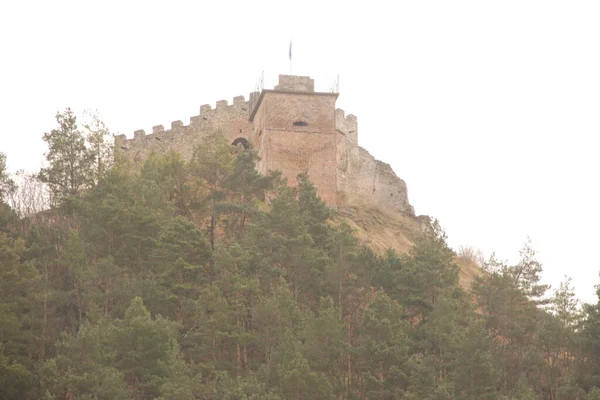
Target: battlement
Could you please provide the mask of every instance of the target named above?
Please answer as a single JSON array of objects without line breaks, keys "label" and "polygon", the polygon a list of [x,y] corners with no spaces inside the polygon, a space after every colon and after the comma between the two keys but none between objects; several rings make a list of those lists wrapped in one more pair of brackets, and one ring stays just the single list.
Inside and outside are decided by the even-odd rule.
[{"label": "battlement", "polygon": [[348,139],[354,142],[357,142],[358,128],[357,117],[352,114],[346,116],[344,110],[340,109],[335,109],[335,123],[336,129],[348,137]]},{"label": "battlement", "polygon": [[216,120],[238,118],[245,116],[247,118],[250,111],[250,106],[248,101],[246,101],[244,96],[238,96],[233,98],[233,104],[229,105],[228,100],[220,100],[216,102],[216,107],[213,109],[211,105],[207,104],[200,106],[200,111],[198,116],[194,116],[190,118],[190,122],[192,125],[209,123]]},{"label": "battlement", "polygon": [[245,111],[249,111],[249,103],[246,101],[244,96],[238,96],[233,98],[233,103],[230,107],[227,100],[221,100],[217,101],[215,109],[212,109],[212,106],[209,104],[207,104],[200,106],[200,115],[205,115],[212,111],[224,110],[231,111],[232,109]]},{"label": "battlement", "polygon": [[[248,116],[250,108],[249,103],[244,96],[235,96],[231,105],[225,100],[217,101],[214,110],[210,104],[201,105],[199,111],[199,115],[190,117],[190,125],[206,125],[214,124],[224,120],[230,120]],[[175,134],[180,131],[185,130],[189,125],[185,125],[181,120],[171,121],[171,128],[166,130],[163,125],[156,125],[152,127],[152,134],[146,134],[145,129],[135,130],[132,139],[127,139],[127,135],[119,135],[114,138],[117,139],[122,143],[127,141],[130,145],[134,140],[145,140],[154,135],[162,135]]]},{"label": "battlement", "polygon": [[249,140],[252,129],[252,125],[249,119],[249,105],[244,96],[233,97],[232,105],[226,100],[217,101],[214,108],[210,104],[201,105],[198,115],[190,117],[190,121],[187,126],[180,120],[171,121],[170,129],[166,129],[164,125],[154,125],[149,135],[142,129],[135,131],[132,139],[127,139],[126,135],[115,136],[115,151],[125,154],[129,154],[135,162],[143,162],[151,152],[164,154],[170,150],[176,150],[186,159],[191,159],[194,147],[201,142],[203,137],[211,132],[220,132],[232,142],[239,137]]},{"label": "battlement", "polygon": [[137,141],[143,141],[156,136],[175,133],[182,128],[186,128],[182,121],[178,120],[171,122],[171,129],[165,130],[163,125],[159,125],[153,126],[151,134],[146,134],[146,130],[142,129],[134,131],[133,138],[127,140],[127,136],[123,134],[115,136],[115,141],[116,140],[122,145],[131,144]]}]

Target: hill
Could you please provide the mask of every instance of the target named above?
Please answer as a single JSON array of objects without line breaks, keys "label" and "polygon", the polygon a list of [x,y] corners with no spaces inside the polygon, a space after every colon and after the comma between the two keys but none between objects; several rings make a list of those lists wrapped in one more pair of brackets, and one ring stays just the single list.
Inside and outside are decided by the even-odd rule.
[{"label": "hill", "polygon": [[[408,254],[413,247],[416,239],[423,236],[424,231],[431,222],[429,217],[425,216],[416,217],[404,214],[382,204],[367,202],[364,198],[345,196],[344,205],[339,208],[336,220],[346,220],[355,231],[357,238],[364,244],[379,254],[383,254],[390,248],[395,250],[400,254]],[[455,256],[455,261],[460,268],[459,276],[461,285],[464,289],[469,290],[476,277],[481,275],[481,268],[472,260]]]},{"label": "hill", "polygon": [[[351,400],[395,399],[484,400],[507,399],[589,400],[598,398],[600,305],[586,305],[584,316],[579,312],[568,281],[547,300],[547,287],[539,283],[542,269],[530,246],[523,247],[518,264],[492,263],[479,278],[473,265],[456,258],[439,226],[425,217],[415,217],[364,201],[364,197],[345,199],[344,207],[330,208],[306,172],[297,174],[291,187],[278,171],[262,175],[255,167],[259,156],[252,148],[233,146],[217,132],[195,148],[189,161],[176,152],[152,153],[135,169],[129,159],[117,158],[114,165],[99,163],[99,147],[87,146],[75,127],[74,117],[45,137],[57,141],[39,178],[48,184],[53,208],[33,219],[19,214],[2,202],[0,210],[0,399],[96,399],[109,400],[282,399]],[[6,193],[13,190],[0,161],[0,187]],[[76,149],[65,134],[81,139]]]}]

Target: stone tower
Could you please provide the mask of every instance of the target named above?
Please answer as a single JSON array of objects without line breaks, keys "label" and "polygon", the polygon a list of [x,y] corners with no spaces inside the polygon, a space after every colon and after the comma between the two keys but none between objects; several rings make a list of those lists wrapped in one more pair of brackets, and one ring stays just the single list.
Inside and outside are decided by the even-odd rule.
[{"label": "stone tower", "polygon": [[261,158],[258,168],[263,174],[271,170],[280,170],[291,185],[295,185],[297,175],[304,171],[308,173],[321,198],[330,204],[337,204],[337,164],[336,160],[337,150],[335,118],[335,104],[338,94],[332,93],[315,92],[313,79],[306,77],[280,75],[278,85],[272,90],[263,90],[253,105],[249,118],[253,125],[252,141]]}]

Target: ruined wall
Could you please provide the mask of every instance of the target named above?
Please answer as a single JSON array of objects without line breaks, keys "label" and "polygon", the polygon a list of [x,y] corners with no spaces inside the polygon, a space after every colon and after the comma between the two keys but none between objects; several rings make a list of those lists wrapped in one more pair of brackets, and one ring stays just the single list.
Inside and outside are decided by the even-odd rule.
[{"label": "ruined wall", "polygon": [[345,116],[343,110],[337,109],[336,114],[336,128],[339,135],[337,139],[337,163],[338,171],[337,178],[337,186],[342,200],[350,195],[362,198],[368,202],[382,204],[404,214],[414,215],[414,208],[409,204],[406,183],[395,174],[391,167],[387,164],[375,159],[369,152],[358,146],[358,126],[356,117],[352,115]]},{"label": "ruined wall", "polygon": [[358,133],[357,120],[354,115],[345,116],[344,110],[339,109],[335,109],[336,143],[337,173],[336,175],[338,192],[340,192],[340,198],[343,198],[348,189],[349,181],[351,179],[352,167],[357,161],[359,156],[358,149]]},{"label": "ruined wall", "polygon": [[397,176],[388,164],[375,159],[370,153],[359,146],[359,158],[351,164],[351,176],[345,189],[349,193],[357,194],[372,202],[383,204],[389,206],[395,210],[410,215],[414,215],[414,208],[408,203],[407,187],[404,181]]}]

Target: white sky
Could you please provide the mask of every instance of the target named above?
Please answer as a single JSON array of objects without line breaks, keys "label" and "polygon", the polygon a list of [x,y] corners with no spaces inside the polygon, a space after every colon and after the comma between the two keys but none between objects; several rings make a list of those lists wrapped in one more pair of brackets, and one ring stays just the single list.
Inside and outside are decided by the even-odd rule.
[{"label": "white sky", "polygon": [[600,217],[598,136],[600,124],[600,2],[594,1],[325,1],[96,1],[1,1],[0,14],[0,151],[7,154],[10,169],[38,170],[45,150],[41,135],[55,127],[54,114],[68,105],[77,112],[97,108],[112,131],[133,136],[131,132],[180,119],[187,124],[190,116],[197,115],[200,105],[249,94],[263,69],[266,88],[273,88],[279,73],[289,73],[288,45],[293,36],[293,73],[314,77],[318,89],[326,92],[338,73],[341,79],[338,106],[359,117],[359,143],[379,159],[391,164],[396,173],[408,183],[409,199],[418,213],[437,217],[447,231],[451,245],[469,244],[514,262],[527,235],[531,237],[545,270],[545,280],[556,287],[564,274],[572,275],[580,298],[594,302],[593,285],[600,282],[598,250]]}]

